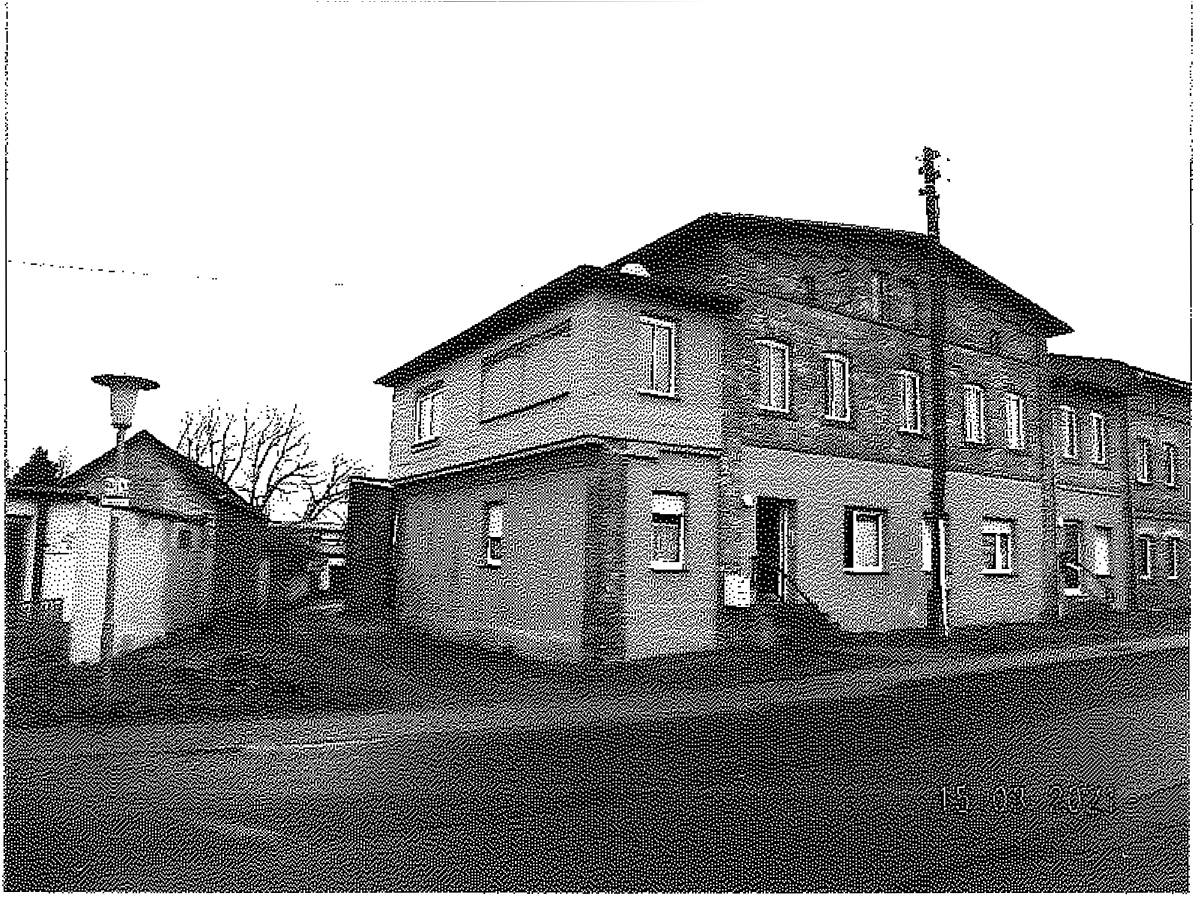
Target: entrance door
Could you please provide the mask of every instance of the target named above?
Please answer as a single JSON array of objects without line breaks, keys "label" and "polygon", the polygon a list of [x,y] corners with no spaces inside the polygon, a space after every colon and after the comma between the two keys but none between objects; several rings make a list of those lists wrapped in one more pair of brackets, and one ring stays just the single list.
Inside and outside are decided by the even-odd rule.
[{"label": "entrance door", "polygon": [[790,573],[789,568],[788,537],[789,519],[787,503],[780,500],[760,497],[756,504],[755,589],[760,600],[771,602],[783,601],[787,595],[787,581]]},{"label": "entrance door", "polygon": [[1082,527],[1081,522],[1068,520],[1063,522],[1063,545],[1061,558],[1063,562],[1061,566],[1064,591],[1067,595],[1078,595],[1080,591],[1081,580],[1080,575],[1080,566],[1082,554]]}]

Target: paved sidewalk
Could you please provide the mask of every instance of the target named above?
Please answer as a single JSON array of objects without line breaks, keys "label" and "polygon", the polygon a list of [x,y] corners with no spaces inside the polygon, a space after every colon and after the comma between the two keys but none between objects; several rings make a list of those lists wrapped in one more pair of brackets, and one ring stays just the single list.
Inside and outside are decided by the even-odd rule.
[{"label": "paved sidewalk", "polygon": [[69,726],[5,733],[5,761],[115,755],[253,753],[312,751],[433,736],[605,725],[749,711],[777,705],[809,705],[841,699],[868,697],[904,684],[1094,659],[1183,648],[1190,644],[1186,633],[1137,640],[1089,645],[1059,645],[988,654],[961,655],[941,648],[863,647],[853,651],[878,657],[878,664],[848,671],[710,689],[686,688],[624,694],[585,692],[553,698],[531,697],[509,702],[438,705],[411,710],[363,714],[334,714],[320,717],[96,726]]}]

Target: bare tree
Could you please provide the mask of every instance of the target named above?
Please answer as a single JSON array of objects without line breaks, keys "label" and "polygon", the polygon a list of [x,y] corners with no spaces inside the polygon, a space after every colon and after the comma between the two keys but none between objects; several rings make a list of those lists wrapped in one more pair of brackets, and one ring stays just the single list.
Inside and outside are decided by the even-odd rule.
[{"label": "bare tree", "polygon": [[228,412],[216,405],[202,410],[188,413],[183,417],[177,447],[179,451],[229,484],[254,506],[268,515],[273,506],[295,497],[305,503],[301,521],[317,521],[323,516],[337,517],[345,499],[350,477],[364,470],[360,463],[340,455],[335,456],[329,469],[324,471],[311,453],[308,430],[296,406],[285,412],[275,407],[268,407],[253,413],[246,407],[240,414]]},{"label": "bare tree", "polygon": [[352,460],[339,454],[334,456],[329,467],[316,480],[305,485],[306,498],[301,520],[305,522],[316,522],[326,518],[344,524],[346,519],[346,504],[351,478],[365,472],[364,466],[357,460]]}]

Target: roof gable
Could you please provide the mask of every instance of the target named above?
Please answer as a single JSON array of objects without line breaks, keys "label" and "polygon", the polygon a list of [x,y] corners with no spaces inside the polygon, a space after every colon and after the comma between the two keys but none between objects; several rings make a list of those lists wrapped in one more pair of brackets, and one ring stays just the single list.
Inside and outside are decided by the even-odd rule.
[{"label": "roof gable", "polygon": [[[144,447],[161,458],[199,491],[214,501],[259,516],[263,515],[230,486],[214,474],[183,454],[165,444],[144,428],[126,440],[126,449]],[[115,464],[117,448],[113,447],[67,476],[61,482],[64,487],[77,488],[89,479]]]},{"label": "roof gable", "polygon": [[1048,337],[1071,333],[1073,329],[1066,323],[985,271],[922,233],[878,227],[804,220],[797,220],[739,213],[708,213],[664,235],[611,263],[609,269],[617,269],[629,263],[651,263],[656,259],[674,259],[729,237],[770,236],[786,237],[807,236],[836,239],[858,245],[876,244],[903,248],[915,254],[937,254],[952,275],[980,284],[999,302],[1027,317]]}]

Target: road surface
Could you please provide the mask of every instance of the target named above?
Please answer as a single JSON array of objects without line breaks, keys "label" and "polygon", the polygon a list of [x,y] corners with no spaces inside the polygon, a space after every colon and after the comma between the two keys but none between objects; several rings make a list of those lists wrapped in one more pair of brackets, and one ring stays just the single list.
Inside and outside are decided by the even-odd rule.
[{"label": "road surface", "polygon": [[5,888],[92,890],[882,890],[1186,890],[1188,798],[1187,650],[1174,650],[898,687],[874,698],[716,715],[665,722],[552,732],[407,738],[393,742],[184,755],[158,754],[5,762]]}]

